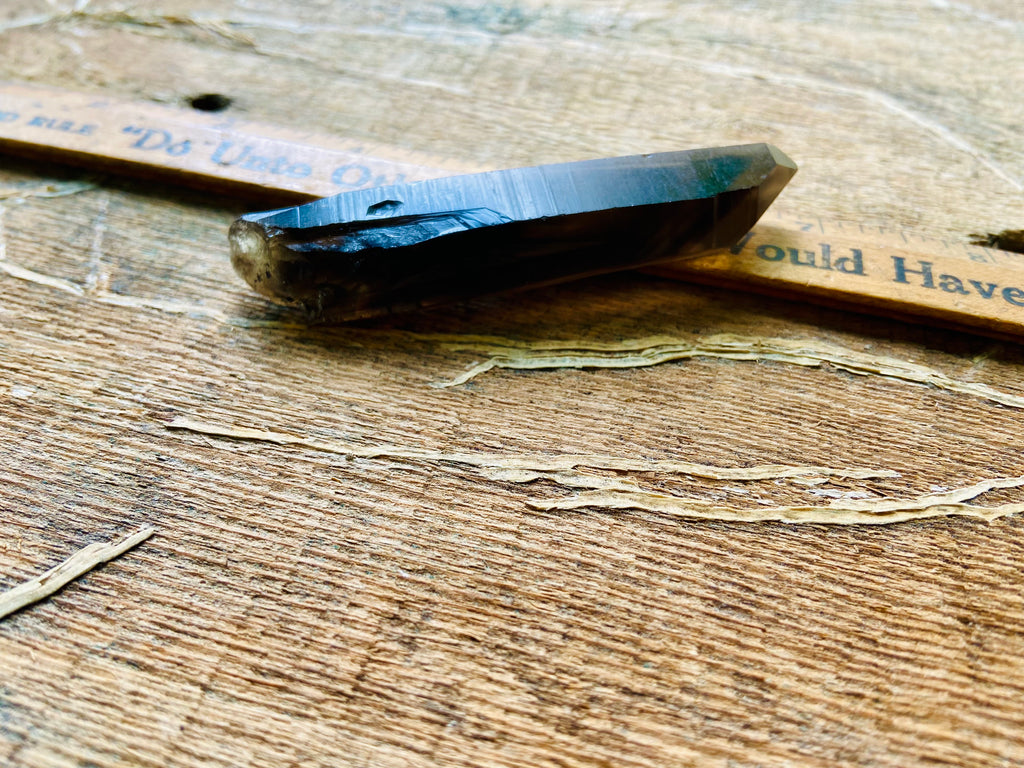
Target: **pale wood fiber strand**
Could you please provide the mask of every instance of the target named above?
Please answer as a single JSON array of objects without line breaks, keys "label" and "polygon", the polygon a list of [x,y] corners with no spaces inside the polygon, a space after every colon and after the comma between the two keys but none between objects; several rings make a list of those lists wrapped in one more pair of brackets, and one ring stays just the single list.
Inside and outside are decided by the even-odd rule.
[{"label": "pale wood fiber strand", "polygon": [[156,531],[154,527],[145,527],[115,542],[96,542],[79,550],[62,562],[40,575],[0,593],[0,620],[12,613],[52,595],[66,585],[101,564],[117,558],[147,539]]}]

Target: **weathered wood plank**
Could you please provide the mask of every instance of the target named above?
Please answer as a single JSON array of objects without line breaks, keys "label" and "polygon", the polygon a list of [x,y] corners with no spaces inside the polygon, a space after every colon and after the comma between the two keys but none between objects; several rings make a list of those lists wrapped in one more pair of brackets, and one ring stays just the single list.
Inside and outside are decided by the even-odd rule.
[{"label": "weathered wood plank", "polygon": [[[167,429],[174,417],[285,433],[338,444],[501,454],[593,454],[738,467],[775,463],[896,470],[898,477],[805,484],[790,480],[728,481],[632,472],[641,486],[742,506],[805,504],[848,493],[908,498],[989,478],[1023,475],[1020,410],[903,381],[772,363],[702,359],[635,370],[492,371],[459,388],[435,389],[480,356],[447,347],[439,335],[601,341],[661,335],[689,339],[719,333],[806,340],[910,361],[1021,397],[1019,346],[640,275],[606,278],[351,328],[305,328],[247,293],[226,262],[225,230],[242,205],[218,197],[107,179],[63,197],[32,196],[32,190],[70,191],[77,172],[4,158],[0,178],[0,588],[30,578],[85,544],[148,522],[159,530],[146,544],[0,624],[0,761],[13,765],[810,765],[1006,765],[1021,762],[1024,639],[1021,518],[986,523],[954,518],[892,526],[828,527],[681,521],[642,511],[535,513],[527,501],[573,494],[555,482],[517,483],[453,460],[365,457]],[[772,139],[803,164],[783,204],[843,218],[895,223],[954,238],[1020,225],[1020,113],[1006,95],[1021,58],[1022,13],[1016,4],[780,4],[738,12],[734,4],[533,5],[339,4],[276,21],[281,2],[247,8],[182,0],[132,17],[101,1],[59,18],[48,3],[20,0],[0,23],[0,76],[176,102],[200,92],[224,91],[247,117],[325,130],[494,166],[736,141]],[[988,493],[978,504],[1020,501],[1019,490]]]}]

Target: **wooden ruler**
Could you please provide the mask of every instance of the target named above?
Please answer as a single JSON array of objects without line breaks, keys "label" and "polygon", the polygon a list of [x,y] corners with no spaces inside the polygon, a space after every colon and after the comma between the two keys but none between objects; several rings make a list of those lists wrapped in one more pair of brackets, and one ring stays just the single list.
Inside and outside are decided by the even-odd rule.
[{"label": "wooden ruler", "polygon": [[[227,187],[283,204],[360,188],[480,170],[451,159],[416,154],[384,146],[255,123],[217,114],[26,85],[0,83],[0,148],[15,154],[26,154],[204,187]],[[809,216],[798,220],[782,218],[770,211],[752,232],[733,249],[648,270],[668,277],[756,291],[840,307],[921,320],[1006,337],[1024,337],[1024,255],[941,240],[899,229],[871,228]]]},{"label": "wooden ruler", "polygon": [[675,262],[648,270],[668,277],[739,288],[836,307],[920,321],[1002,337],[1018,338],[1024,334],[1024,255],[930,237],[898,229],[874,228],[810,217],[797,220],[779,216],[770,209],[753,231],[734,248],[685,261]]},{"label": "wooden ruler", "polygon": [[0,146],[10,153],[40,157],[102,169],[164,179],[200,188],[228,188],[281,202],[297,202],[359,188],[399,183],[480,170],[460,165],[453,159],[397,152],[385,147],[316,133],[284,129],[209,112],[120,100],[45,87],[0,82]]}]

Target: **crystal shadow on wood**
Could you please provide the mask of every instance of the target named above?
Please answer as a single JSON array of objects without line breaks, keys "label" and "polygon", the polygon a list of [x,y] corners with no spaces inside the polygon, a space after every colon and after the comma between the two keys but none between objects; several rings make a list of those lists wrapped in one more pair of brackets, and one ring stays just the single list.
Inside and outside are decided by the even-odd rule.
[{"label": "crystal shadow on wood", "polygon": [[229,235],[233,267],[256,291],[278,303],[302,307],[312,319],[347,320],[429,306],[497,292],[544,285],[691,256],[733,245],[753,226],[797,170],[795,164],[781,151],[767,143],[574,162],[450,177],[344,193],[296,207],[245,215],[233,223]]}]

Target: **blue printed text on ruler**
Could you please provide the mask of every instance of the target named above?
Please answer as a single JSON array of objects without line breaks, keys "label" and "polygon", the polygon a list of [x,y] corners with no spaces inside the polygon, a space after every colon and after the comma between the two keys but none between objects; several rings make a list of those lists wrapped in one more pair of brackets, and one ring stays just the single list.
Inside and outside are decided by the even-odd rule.
[{"label": "blue printed text on ruler", "polygon": [[[202,146],[206,160],[213,164],[258,173],[266,173],[294,179],[311,177],[316,171],[310,164],[281,153],[273,154],[262,154],[250,144],[236,139],[225,138],[215,142],[203,142],[212,146]],[[147,152],[164,153],[172,157],[190,155],[200,151],[191,139],[176,136],[166,129],[128,125],[120,131],[131,140],[130,148]],[[400,173],[381,173],[365,162],[348,162],[328,169],[330,182],[342,190],[402,183],[406,177]],[[43,114],[24,114],[17,111],[0,111],[0,123],[18,123],[44,131],[53,131],[85,137],[97,136],[100,132],[100,125]]]},{"label": "blue printed text on ruler", "polygon": [[[295,179],[307,178],[315,172],[309,163],[296,160],[285,154],[262,154],[250,144],[225,137],[219,141],[206,159],[211,163],[223,167],[232,167],[256,173],[267,173]],[[195,145],[190,139],[179,139],[166,129],[126,126],[121,132],[135,138],[130,148],[144,151],[163,152],[173,157],[183,156],[193,152]],[[360,163],[346,163],[331,169],[329,176],[331,183],[342,189],[355,189],[404,182],[404,174],[375,174],[370,166]]]}]

